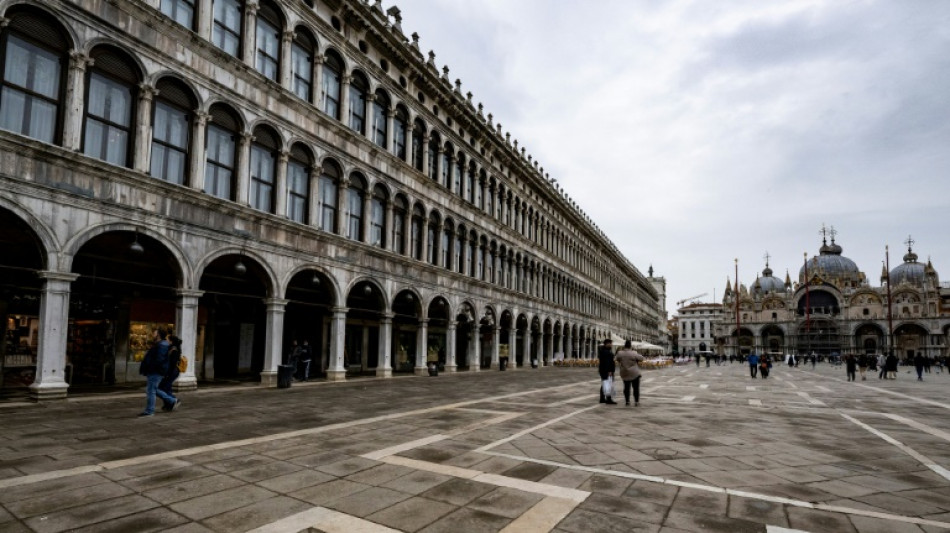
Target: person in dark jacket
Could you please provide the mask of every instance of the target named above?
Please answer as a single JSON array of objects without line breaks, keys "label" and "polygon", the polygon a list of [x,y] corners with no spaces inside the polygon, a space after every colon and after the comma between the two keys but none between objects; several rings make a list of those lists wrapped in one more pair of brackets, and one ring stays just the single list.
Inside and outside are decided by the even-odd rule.
[{"label": "person in dark jacket", "polygon": [[180,400],[173,394],[172,385],[179,376],[179,365],[181,358],[181,350],[182,340],[174,335],[169,335],[168,339],[170,346],[168,353],[168,370],[157,388],[175,399],[175,403],[164,402],[162,409],[164,411],[170,411],[180,406]]},{"label": "person in dark jacket", "polygon": [[156,396],[160,397],[166,404],[171,404],[173,409],[177,406],[177,400],[173,397],[160,390],[158,386],[168,371],[168,354],[171,344],[166,340],[167,334],[165,328],[157,328],[153,333],[154,345],[146,352],[139,369],[140,374],[146,376],[147,381],[146,388],[146,409],[137,416],[142,417],[150,417],[154,415]]},{"label": "person in dark jacket", "polygon": [[759,364],[759,357],[753,351],[748,357],[748,362],[750,369],[750,374],[753,379],[757,377],[757,373]]},{"label": "person in dark jacket", "polygon": [[604,383],[608,377],[612,379],[615,371],[615,362],[611,339],[605,339],[598,353],[599,364],[598,368],[601,380],[600,397],[600,403],[615,405],[616,403],[612,398],[612,390],[605,394],[605,388]]},{"label": "person in dark jacket", "polygon": [[887,379],[896,379],[898,370],[898,363],[899,361],[896,355],[892,352],[888,354],[886,359]]},{"label": "person in dark jacket", "polygon": [[855,374],[857,366],[857,361],[853,354],[848,353],[845,357],[846,372],[848,381],[855,381]]},{"label": "person in dark jacket", "polygon": [[925,364],[924,357],[921,352],[918,351],[914,358],[914,363],[918,379],[918,381],[923,381],[922,377],[924,369]]}]

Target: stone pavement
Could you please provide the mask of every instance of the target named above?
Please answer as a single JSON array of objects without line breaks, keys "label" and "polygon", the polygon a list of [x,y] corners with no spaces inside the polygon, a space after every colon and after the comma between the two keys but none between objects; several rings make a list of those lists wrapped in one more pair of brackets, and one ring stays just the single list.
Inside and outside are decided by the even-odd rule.
[{"label": "stone pavement", "polygon": [[705,368],[692,365],[645,372],[641,407],[599,405],[595,370],[559,368],[298,384],[289,389],[206,389],[183,395],[182,410],[139,420],[143,393],[72,399],[59,404],[0,404],[0,531],[329,532],[478,532],[723,531],[895,532],[950,531],[950,375],[930,374],[920,383],[903,369],[897,381],[845,382],[843,367],[775,367],[769,379],[749,379],[747,365],[727,364]]}]

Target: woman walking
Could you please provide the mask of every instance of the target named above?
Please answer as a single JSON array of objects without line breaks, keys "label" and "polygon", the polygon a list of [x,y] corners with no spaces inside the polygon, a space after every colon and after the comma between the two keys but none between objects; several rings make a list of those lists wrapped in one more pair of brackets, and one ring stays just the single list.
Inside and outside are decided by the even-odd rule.
[{"label": "woman walking", "polygon": [[635,406],[639,405],[641,371],[638,364],[645,359],[644,357],[632,349],[631,341],[628,340],[617,354],[616,359],[621,378],[624,384],[623,391],[627,407],[630,405],[630,389],[633,388]]}]

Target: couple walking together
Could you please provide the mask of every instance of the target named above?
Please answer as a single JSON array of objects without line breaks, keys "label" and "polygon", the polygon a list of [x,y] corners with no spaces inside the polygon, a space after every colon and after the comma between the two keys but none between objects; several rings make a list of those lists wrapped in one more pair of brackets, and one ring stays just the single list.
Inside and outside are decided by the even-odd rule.
[{"label": "couple walking together", "polygon": [[630,341],[626,341],[624,347],[614,356],[612,349],[612,343],[611,339],[605,339],[598,353],[599,365],[599,371],[601,379],[600,402],[613,405],[617,403],[612,400],[613,390],[613,376],[619,364],[621,378],[624,384],[624,395],[626,405],[630,405],[630,392],[632,387],[634,398],[635,406],[639,405],[640,380],[641,375],[639,363],[646,359],[634,350]]},{"label": "couple walking together", "polygon": [[153,331],[154,345],[146,352],[139,369],[140,374],[146,376],[146,408],[138,417],[150,417],[154,415],[156,396],[162,399],[164,404],[162,409],[167,412],[179,408],[182,402],[172,394],[172,383],[179,377],[179,362],[181,358],[181,339],[173,335],[169,336],[164,328],[160,327]]}]

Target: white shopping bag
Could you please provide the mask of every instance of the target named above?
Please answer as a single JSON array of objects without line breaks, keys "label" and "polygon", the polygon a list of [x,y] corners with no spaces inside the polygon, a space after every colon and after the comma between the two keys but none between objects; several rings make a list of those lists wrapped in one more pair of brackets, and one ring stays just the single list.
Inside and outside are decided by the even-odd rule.
[{"label": "white shopping bag", "polygon": [[603,393],[605,397],[612,397],[614,388],[613,379],[612,375],[602,381],[602,387]]}]

